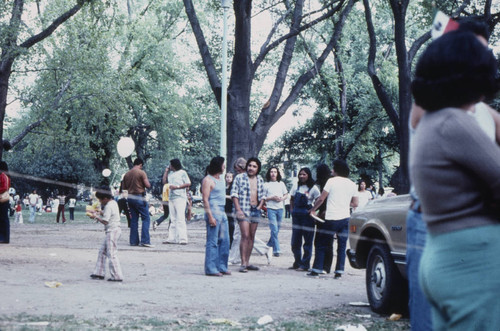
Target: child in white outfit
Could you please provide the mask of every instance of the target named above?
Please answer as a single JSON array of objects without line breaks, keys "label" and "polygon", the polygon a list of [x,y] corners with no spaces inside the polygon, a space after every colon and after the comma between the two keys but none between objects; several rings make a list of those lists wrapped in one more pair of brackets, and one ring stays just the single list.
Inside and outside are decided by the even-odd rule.
[{"label": "child in white outfit", "polygon": [[90,277],[93,279],[97,279],[101,280],[105,278],[105,269],[106,259],[109,259],[109,266],[111,277],[107,280],[121,282],[123,279],[121,267],[117,255],[117,242],[121,234],[120,221],[120,215],[118,205],[111,194],[111,191],[107,190],[102,190],[95,193],[95,195],[99,200],[103,209],[101,212],[93,212],[91,217],[105,226],[106,237],[99,251],[97,261],[94,272]]}]

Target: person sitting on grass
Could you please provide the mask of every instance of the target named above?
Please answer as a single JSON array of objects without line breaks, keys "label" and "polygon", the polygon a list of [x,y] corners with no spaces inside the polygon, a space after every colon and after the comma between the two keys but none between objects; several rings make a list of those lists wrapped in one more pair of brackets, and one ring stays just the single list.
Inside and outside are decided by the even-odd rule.
[{"label": "person sitting on grass", "polygon": [[93,212],[91,217],[105,226],[106,237],[99,251],[96,265],[93,273],[90,277],[97,280],[101,280],[105,278],[105,270],[106,258],[109,258],[109,266],[111,277],[108,281],[122,282],[123,278],[121,267],[117,255],[117,243],[121,234],[120,221],[120,215],[117,202],[114,200],[109,188],[105,188],[96,192],[96,196],[101,204],[102,211],[97,211]]}]

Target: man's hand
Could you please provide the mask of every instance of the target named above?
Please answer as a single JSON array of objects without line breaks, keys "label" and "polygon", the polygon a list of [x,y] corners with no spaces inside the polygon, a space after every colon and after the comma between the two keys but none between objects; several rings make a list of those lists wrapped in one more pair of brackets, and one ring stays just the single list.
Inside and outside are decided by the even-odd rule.
[{"label": "man's hand", "polygon": [[238,220],[244,220],[245,218],[245,213],[244,215],[243,211],[240,210],[236,212],[236,216]]},{"label": "man's hand", "polygon": [[218,224],[217,223],[216,219],[212,216],[213,217],[209,217],[209,222],[210,226],[214,227]]}]

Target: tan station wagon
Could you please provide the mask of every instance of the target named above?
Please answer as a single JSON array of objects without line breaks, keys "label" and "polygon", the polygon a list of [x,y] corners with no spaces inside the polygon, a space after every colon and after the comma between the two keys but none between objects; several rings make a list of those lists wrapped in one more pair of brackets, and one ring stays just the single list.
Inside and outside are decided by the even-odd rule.
[{"label": "tan station wagon", "polygon": [[406,217],[412,198],[408,195],[402,195],[393,197],[377,199],[352,214],[349,225],[349,240],[350,248],[347,252],[348,259],[352,267],[359,269],[366,269],[366,284],[368,300],[373,311],[379,313],[384,314],[407,311],[408,297],[408,287],[406,277]]}]

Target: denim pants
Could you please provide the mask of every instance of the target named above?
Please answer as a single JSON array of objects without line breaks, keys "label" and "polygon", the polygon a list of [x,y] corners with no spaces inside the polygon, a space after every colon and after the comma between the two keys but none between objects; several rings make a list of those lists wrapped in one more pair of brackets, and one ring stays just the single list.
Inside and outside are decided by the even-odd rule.
[{"label": "denim pants", "polygon": [[[310,266],[310,262],[312,254],[313,241],[315,228],[314,222],[308,213],[294,213],[292,215],[292,227],[291,248],[294,255],[294,260],[293,267],[298,268],[306,269],[308,270]],[[302,247],[303,249],[303,255],[302,252]]]},{"label": "denim pants", "polygon": [[164,220],[168,219],[169,214],[169,210],[168,201],[163,201],[162,203],[163,211],[163,215],[155,221],[158,224],[156,225],[160,225]]},{"label": "denim pants", "polygon": [[415,202],[413,208],[408,211],[406,222],[407,230],[407,240],[406,263],[407,273],[409,288],[409,308],[411,329],[414,331],[425,331],[432,330],[431,309],[430,305],[419,284],[418,276],[419,272],[419,267],[426,240],[427,231],[425,223],[422,218],[422,214],[418,211],[419,203]]},{"label": "denim pants", "polygon": [[485,226],[481,226],[440,234],[428,234],[419,269],[419,279],[421,287],[431,305],[432,325],[434,331],[485,330],[500,330],[500,301],[497,296],[500,291],[500,260],[498,254],[500,250],[500,224]]},{"label": "denim pants", "polygon": [[208,217],[205,213],[205,218],[207,231],[205,255],[205,274],[215,274],[221,272],[227,272],[228,268],[229,244],[229,238],[228,223],[226,215],[225,216],[224,206],[210,206],[212,213],[217,222],[217,226],[211,226],[208,221]]},{"label": "denim pants", "polygon": [[325,260],[329,269],[328,263],[330,263],[324,258],[328,256],[328,249],[333,249],[333,242],[335,234],[337,235],[337,257],[335,269],[335,274],[343,274],[344,270],[346,254],[346,249],[348,237],[348,230],[349,218],[338,220],[326,220],[318,229],[317,237],[319,236],[317,240],[317,248],[313,267],[313,271],[320,273],[325,269]]},{"label": "denim pants", "polygon": [[[135,246],[142,244],[150,244],[150,238],[149,231],[150,223],[149,208],[148,203],[143,196],[137,195],[133,195],[129,194],[129,196],[127,200],[131,216],[130,233],[130,245]],[[139,216],[141,217],[142,221],[141,239],[139,242],[138,226]]]},{"label": "denim pants", "polygon": [[30,204],[29,208],[30,210],[30,214],[29,221],[30,223],[34,223],[35,222],[36,210],[36,206],[31,206]]},{"label": "denim pants", "polygon": [[270,234],[270,239],[266,245],[273,248],[274,253],[280,253],[280,246],[278,236],[281,226],[283,215],[283,209],[269,209],[268,207],[267,212],[269,222]]},{"label": "denim pants", "polygon": [[312,270],[317,273],[321,273],[324,271],[330,273],[332,263],[333,259],[333,245],[335,234],[334,226],[335,221],[326,221],[323,223],[318,223],[317,225],[316,234],[314,242],[315,248],[315,257],[313,265]]}]

